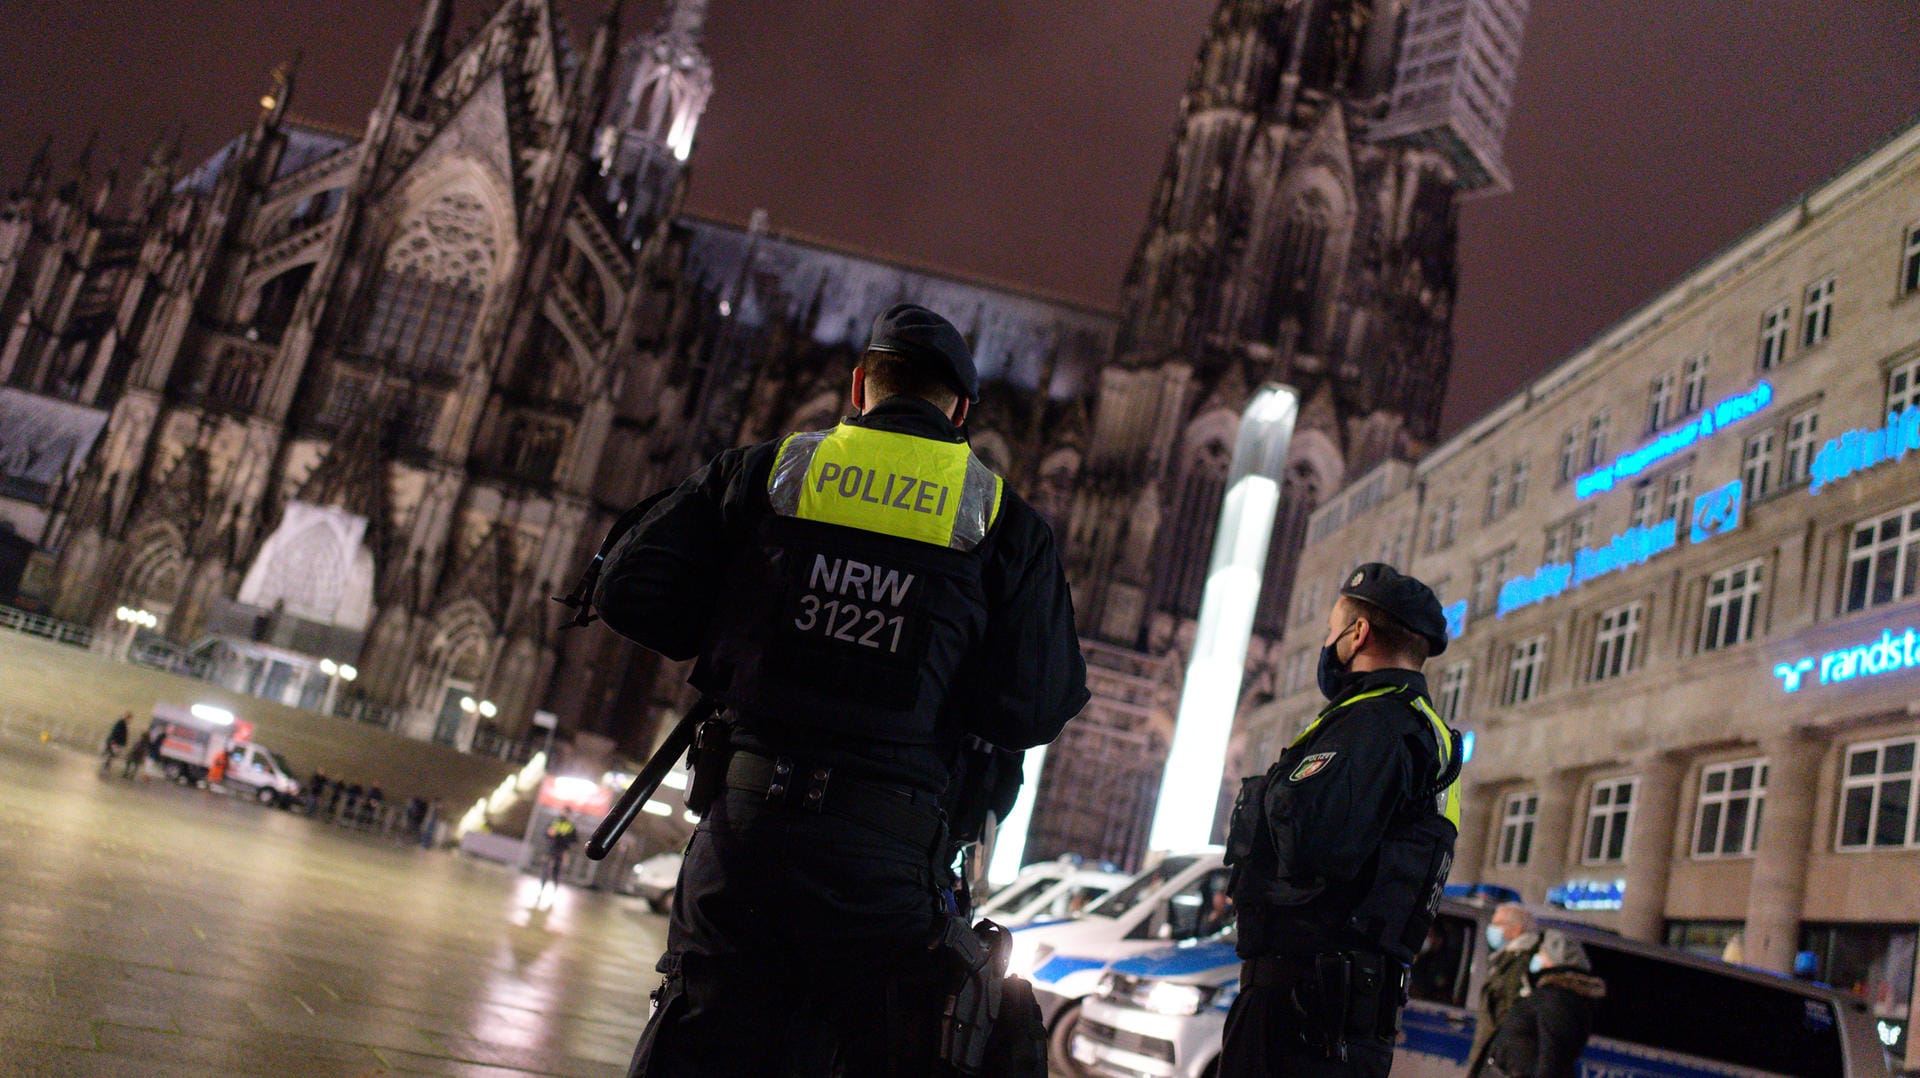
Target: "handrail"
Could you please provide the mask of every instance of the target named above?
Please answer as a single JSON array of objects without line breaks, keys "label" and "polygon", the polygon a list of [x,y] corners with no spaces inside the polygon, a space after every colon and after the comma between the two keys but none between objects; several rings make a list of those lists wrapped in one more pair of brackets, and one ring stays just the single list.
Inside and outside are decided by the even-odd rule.
[{"label": "handrail", "polygon": [[91,647],[95,633],[92,628],[6,605],[0,605],[0,627],[66,644],[84,648]]}]

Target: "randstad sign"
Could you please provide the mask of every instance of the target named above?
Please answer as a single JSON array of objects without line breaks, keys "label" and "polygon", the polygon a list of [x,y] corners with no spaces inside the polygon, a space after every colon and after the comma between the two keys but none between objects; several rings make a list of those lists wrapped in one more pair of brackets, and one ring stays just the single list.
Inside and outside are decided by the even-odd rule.
[{"label": "randstad sign", "polygon": [[1659,462],[1683,452],[1720,429],[1738,422],[1762,410],[1772,403],[1773,391],[1769,383],[1760,382],[1751,390],[1725,399],[1708,409],[1695,419],[1638,448],[1623,454],[1610,463],[1577,478],[1575,482],[1576,496],[1582,499],[1610,490],[1620,481],[1632,477]]},{"label": "randstad sign", "polygon": [[1888,414],[1884,428],[1852,430],[1826,442],[1811,463],[1810,493],[1819,493],[1823,487],[1840,479],[1886,462],[1901,459],[1909,452],[1920,451],[1920,405],[1910,405],[1901,412]]},{"label": "randstad sign", "polygon": [[1807,657],[1792,663],[1779,663],[1772,674],[1781,680],[1783,690],[1788,693],[1800,691],[1810,674],[1816,675],[1818,685],[1826,685],[1920,668],[1920,630],[1910,627],[1900,631],[1884,629],[1877,640],[1828,651],[1817,660]]}]

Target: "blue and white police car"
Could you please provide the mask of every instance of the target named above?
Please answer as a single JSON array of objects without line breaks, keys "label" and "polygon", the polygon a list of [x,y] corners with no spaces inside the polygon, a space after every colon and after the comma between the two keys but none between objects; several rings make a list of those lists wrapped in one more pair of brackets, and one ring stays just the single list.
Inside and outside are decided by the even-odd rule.
[{"label": "blue and white police car", "polygon": [[1025,867],[1016,878],[995,892],[973,912],[976,919],[990,919],[1007,928],[1038,921],[1057,922],[1077,916],[1132,879],[1112,866],[1096,867],[1086,865],[1077,858],[1066,857],[1056,861],[1041,862]]},{"label": "blue and white police car", "polygon": [[1030,979],[1050,1031],[1050,1059],[1066,1061],[1081,1002],[1098,990],[1104,970],[1114,961],[1158,949],[1173,941],[1202,938],[1216,934],[1231,922],[1231,907],[1226,898],[1228,873],[1217,847],[1198,852],[1167,856],[1073,920],[1033,923],[1014,930],[1010,971]]},{"label": "blue and white police car", "polygon": [[[1581,1061],[1581,1078],[1889,1078],[1892,1072],[1867,1003],[1851,995],[1574,924],[1548,921],[1581,941],[1609,992],[1596,1011],[1593,1035]],[[1111,1078],[1214,1078],[1225,1017],[1238,988],[1239,963],[1229,935],[1201,943],[1167,948],[1117,961],[1102,976],[1098,993],[1083,1001],[1064,1057],[1086,1072]],[[1485,973],[1484,929],[1493,904],[1446,900],[1425,948],[1414,964],[1393,1071],[1396,1078],[1457,1078],[1465,1073],[1474,1031],[1474,1008]]]}]

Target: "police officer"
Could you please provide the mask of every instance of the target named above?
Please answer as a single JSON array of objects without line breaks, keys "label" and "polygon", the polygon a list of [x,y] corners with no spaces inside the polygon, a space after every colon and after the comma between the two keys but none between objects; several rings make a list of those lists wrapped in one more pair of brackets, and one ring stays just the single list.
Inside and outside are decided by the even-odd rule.
[{"label": "police officer", "polygon": [[962,428],[980,387],[967,343],[944,317],[905,303],[881,314],[850,384],[854,415],[833,428],[727,451],[655,503],[608,555],[594,598],[610,628],[672,660],[696,659],[690,680],[728,719],[730,751],[718,761],[702,749],[699,768],[725,781],[685,850],[653,1014],[636,1050],[631,1076],[934,1075],[941,1009],[954,979],[935,939],[952,924],[943,797],[968,735],[1014,751],[1050,742],[1088,698],[1067,585],[1048,525],[969,450]]},{"label": "police officer", "polygon": [[1407,969],[1426,937],[1450,863],[1458,823],[1460,742],[1433,711],[1420,667],[1447,646],[1444,616],[1432,589],[1388,565],[1369,562],[1348,575],[1331,610],[1319,667],[1319,687],[1330,703],[1264,775],[1244,781],[1227,848],[1240,924],[1237,949],[1243,960],[1240,991],[1226,1019],[1221,1078],[1264,1076],[1385,1076],[1390,1068],[1399,1012],[1406,999]]}]

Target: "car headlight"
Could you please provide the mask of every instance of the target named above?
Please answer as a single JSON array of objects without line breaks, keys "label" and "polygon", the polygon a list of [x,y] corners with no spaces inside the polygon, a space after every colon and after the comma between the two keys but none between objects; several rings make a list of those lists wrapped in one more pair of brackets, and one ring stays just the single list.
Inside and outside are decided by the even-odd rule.
[{"label": "car headlight", "polygon": [[1012,945],[1008,965],[1008,973],[1028,978],[1053,955],[1053,948],[1030,938],[1016,937]]},{"label": "car headlight", "polygon": [[1150,1011],[1164,1015],[1187,1016],[1199,1013],[1211,999],[1214,990],[1208,987],[1160,981],[1154,983],[1140,1000],[1140,1005]]}]

